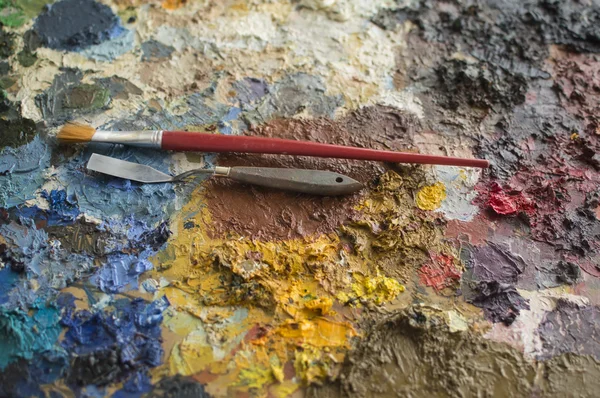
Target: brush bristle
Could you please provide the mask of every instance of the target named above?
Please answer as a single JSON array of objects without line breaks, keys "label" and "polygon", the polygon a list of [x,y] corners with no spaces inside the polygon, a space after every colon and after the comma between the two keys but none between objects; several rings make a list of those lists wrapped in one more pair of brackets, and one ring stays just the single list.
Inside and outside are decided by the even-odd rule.
[{"label": "brush bristle", "polygon": [[68,143],[79,143],[92,141],[91,140],[93,136],[96,131],[94,127],[87,125],[76,123],[71,122],[64,125],[61,129],[57,135],[57,139],[61,142]]}]

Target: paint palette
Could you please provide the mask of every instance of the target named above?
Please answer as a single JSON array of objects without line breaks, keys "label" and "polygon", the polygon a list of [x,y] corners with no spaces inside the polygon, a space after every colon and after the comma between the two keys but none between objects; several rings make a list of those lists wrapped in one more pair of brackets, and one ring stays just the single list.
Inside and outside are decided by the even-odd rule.
[{"label": "paint palette", "polygon": [[[0,134],[0,397],[92,397],[511,396],[595,396],[600,372],[599,328],[600,154],[598,7],[571,0],[562,3],[496,1],[410,4],[366,0],[214,2],[171,0],[0,0]],[[58,145],[53,136],[66,121],[80,121],[103,130],[180,130],[294,139],[361,147],[488,159],[493,166],[488,170],[397,165],[335,159],[264,155],[175,153],[94,143],[83,147]],[[85,173],[92,152],[145,165],[170,175],[216,165],[332,170],[367,184],[358,195],[321,197],[244,186],[219,178],[195,184],[146,184]]]}]

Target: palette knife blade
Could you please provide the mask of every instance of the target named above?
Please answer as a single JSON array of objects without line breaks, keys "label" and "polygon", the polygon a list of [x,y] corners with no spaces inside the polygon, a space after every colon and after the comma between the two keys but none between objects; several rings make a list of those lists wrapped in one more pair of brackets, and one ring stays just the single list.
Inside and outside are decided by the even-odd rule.
[{"label": "palette knife blade", "polygon": [[173,177],[167,174],[161,172],[149,166],[126,161],[94,153],[90,158],[87,164],[88,170],[143,183],[150,183],[169,182],[173,181]]}]

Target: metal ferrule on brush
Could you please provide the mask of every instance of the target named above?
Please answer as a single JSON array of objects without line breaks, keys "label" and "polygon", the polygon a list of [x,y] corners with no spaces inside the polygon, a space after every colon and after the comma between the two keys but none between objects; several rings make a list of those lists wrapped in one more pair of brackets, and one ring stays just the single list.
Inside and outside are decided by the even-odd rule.
[{"label": "metal ferrule on brush", "polygon": [[92,137],[91,142],[98,142],[118,144],[140,147],[161,149],[162,143],[163,130],[149,130],[147,131],[96,131]]}]

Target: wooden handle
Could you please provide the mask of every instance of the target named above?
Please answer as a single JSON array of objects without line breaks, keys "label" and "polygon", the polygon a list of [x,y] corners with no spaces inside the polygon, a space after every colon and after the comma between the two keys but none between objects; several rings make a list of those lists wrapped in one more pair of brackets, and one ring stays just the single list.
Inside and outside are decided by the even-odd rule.
[{"label": "wooden handle", "polygon": [[390,151],[369,149],[311,142],[259,137],[240,136],[174,131],[164,131],[162,141],[162,148],[167,150],[180,151],[221,152],[230,152],[276,154],[282,154],[331,158],[340,158],[389,162],[427,164],[488,168],[489,161],[481,159],[470,159]]}]

